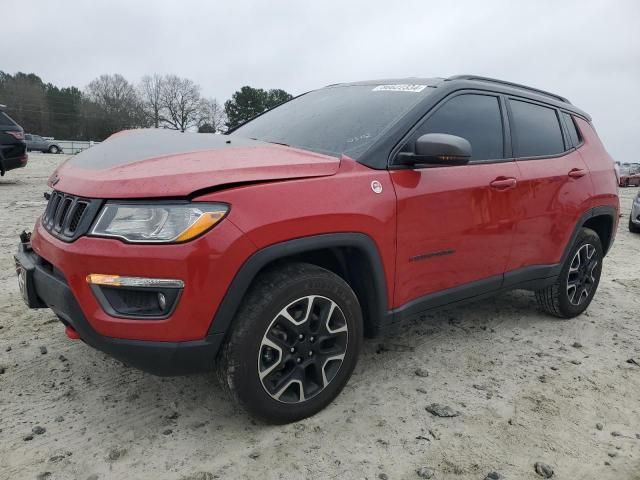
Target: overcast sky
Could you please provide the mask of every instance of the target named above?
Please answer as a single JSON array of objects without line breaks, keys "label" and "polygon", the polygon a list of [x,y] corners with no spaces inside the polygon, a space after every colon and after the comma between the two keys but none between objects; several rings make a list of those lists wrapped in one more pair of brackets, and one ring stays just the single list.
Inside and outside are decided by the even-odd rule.
[{"label": "overcast sky", "polygon": [[613,158],[622,161],[640,161],[637,145],[640,134],[640,0],[566,1],[382,1],[234,0],[222,1],[104,0],[20,0],[12,12],[20,17],[2,24],[5,46],[0,53],[0,70],[32,72],[57,85],[84,87],[101,73],[120,73],[136,84],[144,73],[173,73],[196,80],[205,95],[224,101],[243,84],[265,88],[281,88],[295,94],[336,82],[405,76],[446,76],[468,72],[527,84],[559,93],[592,115],[596,127]]}]

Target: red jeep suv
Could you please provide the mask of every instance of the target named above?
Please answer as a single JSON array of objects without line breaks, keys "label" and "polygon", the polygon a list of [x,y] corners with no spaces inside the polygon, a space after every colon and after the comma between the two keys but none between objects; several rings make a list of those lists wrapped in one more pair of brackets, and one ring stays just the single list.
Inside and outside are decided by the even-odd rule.
[{"label": "red jeep suv", "polygon": [[31,235],[24,232],[16,259],[20,288],[29,308],[52,308],[66,327],[66,333],[132,366],[160,375],[216,370],[223,385],[252,414],[272,422],[290,422],[317,413],[339,394],[355,367],[363,336],[375,336],[387,325],[430,309],[515,289],[533,290],[542,309],[560,318],[576,317],[588,307],[598,287],[603,261],[616,233],[619,205],[614,164],[594,130],[589,115],[558,95],[508,82],[468,75],[441,79],[402,79],[339,84],[306,93],[257,117],[226,135],[193,134],[156,130],[125,131],[63,163],[49,179],[48,204]]}]

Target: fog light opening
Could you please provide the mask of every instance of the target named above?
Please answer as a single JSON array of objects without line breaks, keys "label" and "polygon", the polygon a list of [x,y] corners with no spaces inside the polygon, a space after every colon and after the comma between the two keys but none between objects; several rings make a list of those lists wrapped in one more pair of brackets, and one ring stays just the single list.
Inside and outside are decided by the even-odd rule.
[{"label": "fog light opening", "polygon": [[165,311],[166,307],[166,298],[164,294],[165,293],[159,292],[157,296],[158,300],[158,305],[161,311]]},{"label": "fog light opening", "polygon": [[100,274],[89,274],[86,279],[100,305],[107,314],[114,317],[144,320],[156,320],[166,318],[172,314],[179,300],[184,284],[183,280],[160,278],[134,277]]}]

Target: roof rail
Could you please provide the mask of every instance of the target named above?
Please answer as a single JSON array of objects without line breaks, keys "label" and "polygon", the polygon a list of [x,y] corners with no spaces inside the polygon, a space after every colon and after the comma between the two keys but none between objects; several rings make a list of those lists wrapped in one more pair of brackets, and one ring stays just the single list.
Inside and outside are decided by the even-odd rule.
[{"label": "roof rail", "polygon": [[527,90],[533,92],[559,100],[565,103],[571,104],[571,102],[566,98],[559,95],[555,94],[539,89],[527,86],[520,84],[497,79],[487,77],[472,75],[457,75],[446,78],[446,80],[474,80],[486,82],[499,84]]}]

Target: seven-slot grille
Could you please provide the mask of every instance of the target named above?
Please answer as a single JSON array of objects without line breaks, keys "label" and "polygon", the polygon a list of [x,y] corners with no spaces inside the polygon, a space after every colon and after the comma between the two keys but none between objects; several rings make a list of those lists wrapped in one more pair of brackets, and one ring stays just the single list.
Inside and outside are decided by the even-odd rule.
[{"label": "seven-slot grille", "polygon": [[65,240],[72,240],[85,232],[79,230],[79,227],[86,224],[86,218],[90,210],[96,210],[91,208],[92,202],[91,200],[78,197],[60,192],[54,191],[50,194],[48,203],[42,218],[42,223],[46,230],[58,237]]}]

